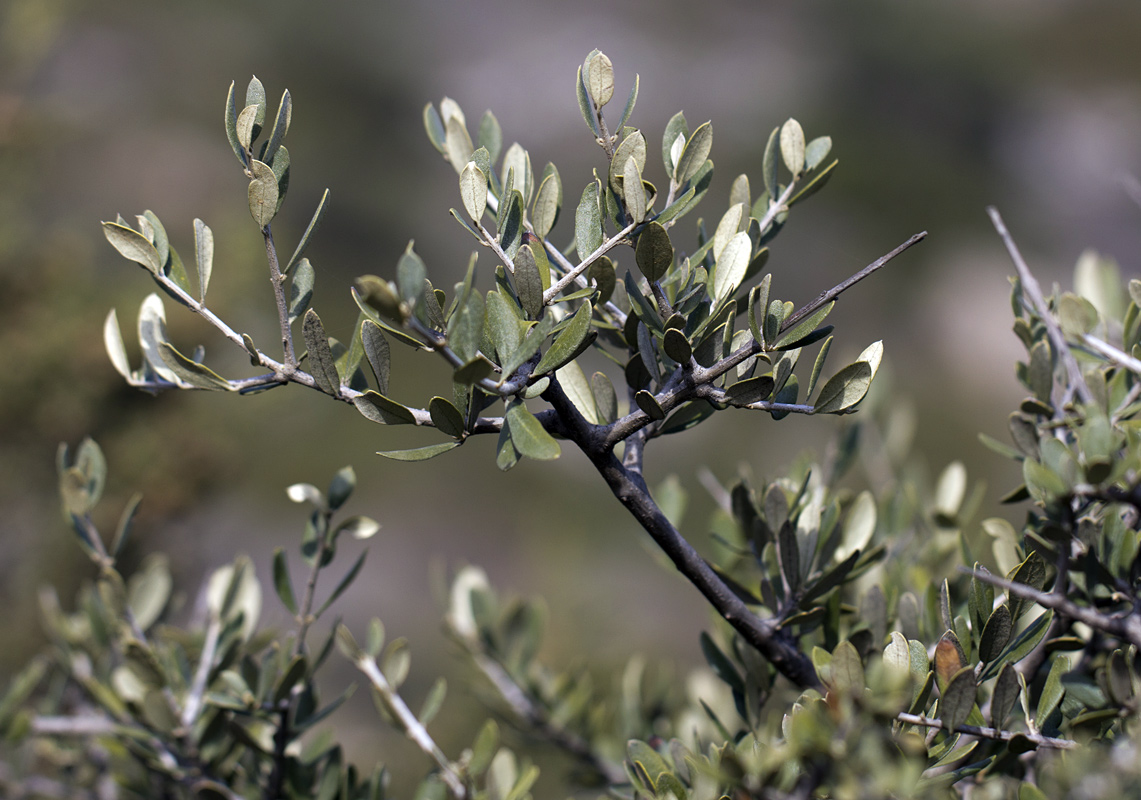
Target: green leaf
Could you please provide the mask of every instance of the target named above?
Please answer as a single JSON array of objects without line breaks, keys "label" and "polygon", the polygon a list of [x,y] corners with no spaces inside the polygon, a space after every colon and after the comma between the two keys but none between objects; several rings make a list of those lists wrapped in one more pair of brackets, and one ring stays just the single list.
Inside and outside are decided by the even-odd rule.
[{"label": "green leaf", "polygon": [[212,230],[201,220],[196,218],[193,223],[194,228],[196,263],[198,279],[200,301],[204,302],[209,281],[211,276],[214,247]]},{"label": "green leaf", "polygon": [[834,306],[836,301],[831,301],[810,314],[792,327],[782,332],[773,344],[772,349],[782,349],[799,346],[801,341],[817,329],[820,324],[828,315]]},{"label": "green leaf", "polygon": [[445,122],[445,154],[448,160],[459,174],[470,159],[475,149],[462,117],[449,115]]},{"label": "green leaf", "polygon": [[772,393],[775,384],[771,375],[766,374],[740,381],[730,386],[726,393],[728,399],[733,405],[743,406],[762,401],[767,400]]},{"label": "green leaf", "polygon": [[773,129],[768,140],[763,154],[762,167],[762,174],[765,190],[768,196],[768,203],[774,203],[779,195],[777,179],[779,144],[781,127]]},{"label": "green leaf", "polygon": [[882,343],[877,341],[868,347],[853,364],[848,365],[827,381],[821,389],[815,405],[813,413],[839,413],[851,408],[864,398],[878,369],[883,350]]},{"label": "green leaf", "polygon": [[594,308],[587,300],[578,310],[567,325],[555,338],[551,345],[543,355],[534,370],[534,375],[543,375],[554,371],[578,357],[593,340],[595,334],[590,327]]},{"label": "green leaf", "polygon": [[226,380],[208,368],[184,355],[176,349],[168,342],[158,342],[159,351],[164,361],[174,374],[181,380],[195,387],[209,390],[224,391],[231,391],[232,387]]},{"label": "green leaf", "polygon": [[506,410],[505,421],[510,430],[511,443],[522,456],[537,460],[551,460],[559,457],[561,449],[558,443],[543,427],[537,418],[529,412],[521,402],[515,402]]},{"label": "green leaf", "polygon": [[1059,654],[1053,657],[1052,663],[1040,696],[1035,715],[1035,723],[1040,729],[1061,702],[1066,690],[1063,680],[1063,675],[1069,670],[1070,664],[1066,656]]},{"label": "green leaf", "polygon": [[652,282],[658,282],[665,276],[673,262],[674,250],[668,234],[664,227],[659,222],[653,221],[646,225],[638,237],[635,249],[635,257],[638,268],[647,279]]},{"label": "green leaf", "polygon": [[341,579],[330,595],[316,612],[315,616],[320,617],[343,593],[355,580],[359,574],[368,552],[367,550],[363,550],[348,572]]},{"label": "green leaf", "polygon": [[419,713],[418,718],[422,725],[427,726],[435,717],[442,706],[446,693],[447,685],[446,680],[443,676],[439,676],[436,680],[426,696]]},{"label": "green leaf", "polygon": [[252,175],[248,190],[248,196],[250,212],[254,220],[260,228],[264,229],[268,226],[276,214],[278,206],[279,190],[278,178],[272,167],[256,159],[251,161],[249,169]]},{"label": "green leaf", "polygon": [[487,197],[488,191],[487,178],[474,162],[469,161],[460,174],[459,178],[461,198],[465,209],[473,222],[478,223],[482,218],[487,206]]},{"label": "green leaf", "polygon": [[587,88],[584,76],[584,70],[579,66],[576,81],[576,92],[581,114],[591,131],[596,137],[600,136],[597,121],[595,120],[590,97],[587,92]]},{"label": "green leaf", "polygon": [[224,122],[228,140],[235,155],[244,168],[247,166],[247,157],[238,139],[237,130],[236,84],[232,80],[227,95]]},{"label": "green leaf", "polygon": [[603,424],[590,385],[582,369],[577,362],[571,361],[557,370],[555,376],[563,390],[576,408],[589,424]]},{"label": "green leaf", "polygon": [[865,687],[864,669],[858,652],[853,644],[846,640],[839,643],[833,652],[830,671],[832,686],[842,693],[858,695],[862,693]]},{"label": "green leaf", "polygon": [[433,422],[440,431],[455,438],[462,439],[466,434],[463,415],[459,411],[452,403],[445,399],[437,396],[432,398],[429,404],[428,409]]},{"label": "green leaf", "polygon": [[575,224],[575,235],[577,255],[580,260],[584,260],[602,245],[603,240],[602,219],[599,204],[600,189],[597,181],[592,181],[585,188],[576,211]]},{"label": "green leaf", "polygon": [[247,87],[245,103],[246,107],[252,106],[256,108],[254,123],[253,138],[257,137],[264,125],[267,109],[267,97],[263,84],[256,76],[252,76],[251,80]]},{"label": "green leaf", "polygon": [[361,414],[372,421],[382,424],[394,425],[399,424],[415,424],[415,416],[409,409],[379,393],[369,390],[358,396],[353,398],[353,403]]},{"label": "green leaf", "polygon": [[519,249],[514,258],[515,271],[514,276],[520,303],[530,319],[538,319],[544,307],[543,300],[543,289],[542,280],[534,253],[529,244],[523,244]]},{"label": "green leaf", "polygon": [[390,451],[378,451],[377,454],[392,460],[411,462],[425,461],[459,447],[463,443],[460,439],[413,449]]},{"label": "green leaf", "polygon": [[640,390],[635,395],[635,401],[639,408],[649,416],[653,420],[657,421],[665,419],[665,413],[651,392],[644,390]]},{"label": "green leaf", "polygon": [[[688,127],[683,112],[678,111],[669,121],[663,130],[662,153],[662,158],[667,174],[671,176],[675,175],[675,168],[689,134]],[[676,157],[672,152],[677,145],[677,152]]]},{"label": "green leaf", "polygon": [[267,163],[273,162],[281,143],[288,131],[291,122],[292,104],[289,91],[285,90],[280,101],[278,111],[275,117],[274,125],[262,156]]},{"label": "green leaf", "polygon": [[145,361],[143,370],[145,378],[148,369],[163,380],[177,384],[178,380],[173,371],[167,366],[160,347],[161,343],[167,341],[165,318],[165,308],[161,299],[157,294],[152,293],[146,297],[141,305],[138,320],[138,338]]},{"label": "green leaf", "polygon": [[1018,699],[1021,688],[1018,678],[1018,671],[1012,663],[1006,663],[999,674],[992,693],[990,712],[992,726],[1000,729],[1004,727],[1006,720]]},{"label": "green leaf", "polygon": [[283,605],[293,614],[297,614],[298,608],[292,587],[285,555],[283,548],[279,547],[274,550],[273,567],[273,578],[275,590]]},{"label": "green leaf", "polygon": [[390,354],[390,347],[384,335],[381,326],[374,322],[366,319],[361,324],[361,339],[365,354],[375,378],[379,394],[386,395],[389,387],[391,361]]},{"label": "green leaf", "polygon": [[680,187],[696,176],[708,158],[712,145],[712,131],[711,122],[707,121],[698,127],[689,137],[681,154],[674,172],[675,181]]},{"label": "green leaf", "polygon": [[541,181],[532,210],[531,221],[536,235],[541,239],[546,239],[557,221],[562,201],[562,191],[561,180],[558,172],[553,165],[547,165],[551,172]]},{"label": "green leaf", "polygon": [[827,167],[820,171],[806,184],[791,196],[787,206],[791,208],[794,205],[808,198],[824,187],[832,175],[835,168],[838,164],[838,160],[834,160]]},{"label": "green leaf", "polygon": [[804,168],[806,152],[805,139],[801,125],[794,119],[789,118],[781,127],[780,138],[780,146],[782,157],[786,167],[794,177],[799,175]]},{"label": "green leaf", "polygon": [[427,277],[426,268],[422,260],[414,250],[414,242],[410,241],[398,260],[396,270],[397,286],[401,299],[410,306],[416,305],[424,294]]},{"label": "green leaf", "polygon": [[315,281],[315,271],[307,258],[303,258],[297,265],[291,282],[288,312],[290,326],[309,309],[313,294]]},{"label": "green leaf", "polygon": [[969,666],[964,666],[956,672],[942,691],[939,707],[940,718],[948,730],[952,730],[965,723],[976,703],[977,691],[977,683],[973,668]]},{"label": "green leaf", "polygon": [[747,232],[740,232],[733,236],[725,246],[715,265],[710,281],[710,293],[716,305],[732,296],[741,284],[749,264],[752,242]]},{"label": "green leaf", "polygon": [[584,80],[587,89],[596,106],[600,108],[607,104],[612,97],[614,90],[614,76],[612,63],[605,54],[595,51],[587,60],[584,66]]},{"label": "green leaf", "polygon": [[325,330],[318,315],[313,309],[309,309],[304,316],[302,329],[309,356],[309,369],[318,387],[323,391],[335,397],[340,396],[340,378],[337,372],[334,359]]},{"label": "green leaf", "polygon": [[111,309],[106,318],[104,325],[104,345],[112,365],[121,376],[130,380],[131,376],[131,371],[115,309]]},{"label": "green leaf", "polygon": [[140,264],[157,277],[162,274],[162,262],[154,245],[142,234],[122,224],[109,222],[102,222],[103,233],[107,239],[118,252],[126,258]]},{"label": "green leaf", "polygon": [[982,630],[979,647],[979,660],[987,664],[997,658],[1009,642],[1013,629],[1013,621],[1010,608],[1005,604],[998,606],[989,617]]},{"label": "green leaf", "polygon": [[646,195],[642,181],[642,177],[635,158],[632,156],[627,159],[623,168],[623,174],[622,195],[628,217],[633,223],[641,223],[646,215]]},{"label": "green leaf", "polygon": [[282,271],[282,275],[288,275],[301,258],[308,245],[311,238],[323,217],[326,209],[330,190],[326,189],[323,194],[317,208],[288,263]]},{"label": "green leaf", "polygon": [[477,138],[480,147],[487,150],[489,163],[497,162],[502,146],[502,129],[494,113],[487,109],[481,118]]},{"label": "green leaf", "polygon": [[663,339],[663,349],[669,357],[680,364],[688,364],[693,353],[691,343],[681,330],[674,328],[670,328],[665,331]]}]

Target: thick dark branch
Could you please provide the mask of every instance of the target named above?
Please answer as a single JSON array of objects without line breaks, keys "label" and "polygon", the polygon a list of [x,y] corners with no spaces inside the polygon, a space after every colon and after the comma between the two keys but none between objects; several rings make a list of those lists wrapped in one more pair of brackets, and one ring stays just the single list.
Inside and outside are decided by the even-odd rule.
[{"label": "thick dark branch", "polygon": [[778,671],[799,687],[818,687],[820,683],[811,661],[776,624],[755,614],[725,583],[672,524],[654,501],[641,474],[624,466],[604,439],[598,436],[599,427],[587,424],[556,381],[552,381],[544,396],[567,427],[566,434],[589,458],[615,496],[684,575],[738,633],[776,667]]}]

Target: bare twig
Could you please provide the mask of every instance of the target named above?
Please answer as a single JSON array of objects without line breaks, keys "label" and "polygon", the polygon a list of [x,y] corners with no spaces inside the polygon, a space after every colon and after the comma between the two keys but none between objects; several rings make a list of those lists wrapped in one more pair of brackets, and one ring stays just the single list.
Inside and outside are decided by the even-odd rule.
[{"label": "bare twig", "polygon": [[544,305],[548,305],[563,291],[572,283],[576,282],[585,270],[592,264],[624,240],[636,227],[636,223],[631,223],[612,237],[603,242],[599,247],[576,266],[570,269],[554,284],[544,293],[543,301]]},{"label": "bare twig", "polygon": [[996,230],[1003,242],[1017,270],[1024,294],[1030,301],[1034,310],[1046,325],[1048,336],[1064,366],[1071,386],[1083,403],[1091,403],[1093,399],[1080,368],[1073,355],[1057,321],[1051,312],[1039,285],[1028,267],[1005,225],[997,209],[991,205],[987,211]]},{"label": "bare twig", "polygon": [[1039,734],[1016,732],[993,728],[962,724],[950,730],[943,721],[907,713],[899,713],[896,718],[901,723],[921,726],[936,729],[946,730],[972,736],[1006,742],[1012,741],[1017,737],[1025,738],[1039,747],[1055,749],[1076,749],[1078,745],[1077,741],[1043,736]]}]

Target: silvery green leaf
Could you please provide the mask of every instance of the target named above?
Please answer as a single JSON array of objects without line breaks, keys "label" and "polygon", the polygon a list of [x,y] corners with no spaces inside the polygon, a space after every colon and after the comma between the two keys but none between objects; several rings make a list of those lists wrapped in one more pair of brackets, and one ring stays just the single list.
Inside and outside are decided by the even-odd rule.
[{"label": "silvery green leaf", "polygon": [[576,408],[589,424],[602,424],[590,385],[582,369],[576,361],[571,361],[558,369],[555,374],[560,386]]},{"label": "silvery green leaf", "polygon": [[148,369],[164,380],[178,385],[178,379],[163,359],[159,345],[167,340],[165,320],[165,309],[161,299],[157,294],[152,293],[146,297],[141,305],[138,320],[138,331],[140,346],[145,360],[144,373]]},{"label": "silvery green leaf", "polygon": [[359,540],[368,539],[375,535],[382,527],[378,521],[366,516],[358,515],[346,519],[337,526],[336,533],[346,533]]},{"label": "silvery green leaf", "polygon": [[679,111],[668,121],[663,132],[662,147],[662,159],[667,175],[671,176],[675,175],[675,168],[689,133],[684,114]]},{"label": "silvery green leaf", "polygon": [[591,100],[587,92],[583,67],[579,66],[576,79],[576,93],[579,104],[581,114],[596,138],[600,136],[597,122],[594,117]]},{"label": "silvery green leaf", "polygon": [[526,323],[520,318],[518,308],[499,291],[492,291],[488,293],[486,305],[487,333],[494,347],[498,359],[501,364],[505,363],[521,344],[527,327]]},{"label": "silvery green leaf", "polygon": [[458,174],[469,161],[474,150],[472,142],[462,117],[452,116],[446,118],[445,126],[446,134],[445,146],[447,158],[456,170]]},{"label": "silvery green leaf", "polygon": [[742,222],[747,224],[748,218],[745,203],[737,203],[729,208],[718,224],[712,240],[711,251],[715,261],[719,259],[726,246],[732,238],[742,231]]},{"label": "silvery green leaf", "polygon": [[408,408],[376,392],[369,390],[358,396],[353,398],[353,402],[359,412],[371,421],[381,424],[395,425],[400,424],[415,424],[415,416]]},{"label": "silvery green leaf", "polygon": [[255,137],[254,131],[258,110],[257,105],[246,105],[238,115],[236,128],[239,144],[248,152]]},{"label": "silvery green leaf", "polygon": [[390,451],[378,451],[377,454],[392,460],[411,462],[425,461],[447,452],[460,446],[463,442],[459,440],[450,441],[414,449]]},{"label": "silvery green leaf", "polygon": [[830,301],[813,312],[798,322],[791,328],[782,332],[770,346],[774,349],[779,349],[785,346],[794,346],[814,331],[827,316],[835,305],[835,301]]},{"label": "silvery green leaf", "polygon": [[231,391],[232,387],[226,380],[208,368],[182,354],[168,342],[159,342],[159,352],[166,364],[179,379],[186,383],[199,388],[211,390]]},{"label": "silvery green leaf", "polygon": [[238,137],[237,128],[236,84],[232,81],[228,90],[225,113],[225,127],[228,140],[235,155],[243,167],[247,167],[247,157]]},{"label": "silvery green leaf", "polygon": [[112,309],[106,317],[104,325],[104,344],[110,360],[116,371],[126,379],[131,380],[131,371],[115,309]]},{"label": "silvery green leaf", "polygon": [[839,160],[834,160],[829,165],[818,172],[813,176],[811,181],[798,190],[789,200],[788,205],[790,208],[794,205],[813,195],[825,185],[831,176]]},{"label": "silvery green leaf", "polygon": [[548,172],[541,182],[536,197],[531,216],[531,221],[536,235],[541,239],[545,239],[557,221],[562,201],[562,193],[561,180],[557,170],[553,165],[548,164]]},{"label": "silvery green leaf", "polygon": [[762,174],[764,186],[769,202],[775,202],[778,196],[777,172],[779,163],[778,156],[781,128],[773,128],[766,145],[762,162]]},{"label": "silvery green leaf", "polygon": [[318,387],[323,391],[335,397],[340,396],[340,378],[337,372],[335,362],[325,330],[318,315],[312,308],[305,313],[302,325],[303,336],[309,353],[309,369]]},{"label": "silvery green leaf", "polygon": [[516,288],[520,302],[525,312],[530,319],[537,319],[543,311],[543,286],[535,256],[529,244],[524,244],[518,250],[514,259],[515,271],[514,275]]},{"label": "silvery green leaf", "polygon": [[502,131],[498,120],[491,111],[487,109],[481,119],[477,136],[479,146],[487,150],[489,163],[494,163],[498,160],[502,146]]},{"label": "silvery green leaf", "polygon": [[284,90],[271,134],[262,157],[268,163],[272,163],[280,145],[288,130],[291,120],[292,104],[289,90]]},{"label": "silvery green leaf", "polygon": [[614,75],[612,63],[606,55],[596,51],[587,60],[584,65],[586,86],[595,105],[600,108],[607,104],[611,99],[614,91]]},{"label": "silvery green leaf", "polygon": [[253,218],[260,228],[264,229],[271,222],[277,211],[279,194],[278,180],[272,168],[263,162],[256,160],[251,160],[249,169],[253,177],[249,184],[248,195],[250,212]]},{"label": "silvery green leaf", "polygon": [[515,402],[508,407],[505,417],[506,425],[509,429],[512,444],[520,455],[537,460],[551,460],[559,457],[561,450],[559,443],[545,430],[537,418],[520,402]]},{"label": "silvery green leaf", "polygon": [[639,174],[644,173],[647,155],[646,141],[641,131],[634,131],[623,139],[616,149],[610,167],[609,182],[616,190],[619,186],[618,178],[624,173],[627,160],[633,157]]},{"label": "silvery green leaf", "polygon": [[501,170],[501,181],[506,187],[508,174],[513,171],[515,187],[521,194],[524,206],[530,205],[534,184],[533,172],[529,156],[526,150],[516,142],[511,145],[505,153]]},{"label": "silvery green leaf", "polygon": [[433,397],[428,406],[430,416],[437,429],[453,438],[462,439],[466,434],[463,416],[451,402],[441,397]]},{"label": "silvery green leaf", "polygon": [[468,294],[466,301],[462,300],[449,321],[448,340],[450,346],[460,359],[466,362],[474,358],[479,351],[485,323],[485,304],[482,296],[477,290]]},{"label": "silvery green leaf", "polygon": [[668,272],[673,262],[674,250],[668,234],[663,225],[653,220],[647,224],[639,235],[635,248],[635,257],[638,268],[647,279],[652,282],[660,281]]},{"label": "silvery green leaf", "polygon": [[865,396],[878,368],[883,351],[882,342],[876,342],[869,346],[856,361],[844,368],[830,379],[821,389],[812,413],[838,413],[852,408]]},{"label": "silvery green leaf", "polygon": [[256,76],[252,76],[251,80],[247,87],[245,106],[256,106],[257,112],[254,121],[254,128],[251,139],[256,139],[264,125],[267,109],[267,96],[263,85]]},{"label": "silvery green leaf", "polygon": [[805,160],[805,139],[801,125],[794,119],[789,118],[781,127],[780,140],[780,147],[783,160],[790,173],[795,177],[799,175],[804,168]]},{"label": "silvery green leaf", "polygon": [[555,338],[548,350],[544,353],[534,371],[535,376],[556,370],[576,358],[593,341],[594,333],[590,328],[593,312],[592,304],[587,301],[582,304],[569,323]]},{"label": "silvery green leaf", "polygon": [[633,223],[640,223],[646,216],[646,197],[640,172],[635,157],[631,156],[626,160],[623,172],[623,198],[629,218]]},{"label": "silvery green leaf", "polygon": [[425,130],[432,145],[442,154],[447,156],[446,133],[443,121],[439,112],[432,103],[427,103],[424,107],[422,114]]},{"label": "silvery green leaf", "polygon": [[617,395],[614,387],[608,376],[601,372],[597,372],[592,375],[590,384],[600,419],[600,423],[604,424],[615,421],[618,415]]},{"label": "silvery green leaf", "polygon": [[710,288],[715,303],[719,303],[733,295],[743,279],[750,260],[752,244],[747,232],[741,232],[734,235],[725,246],[715,265]]},{"label": "silvery green leaf", "polygon": [[290,176],[290,155],[288,149],[282,145],[277,148],[273,162],[269,162],[277,182],[278,194],[275,211],[280,209],[288,191]]},{"label": "silvery green leaf", "polygon": [[832,555],[835,561],[842,562],[852,554],[866,548],[876,528],[877,518],[877,511],[874,497],[870,491],[864,490],[859,494],[849,510],[843,526],[842,540]]},{"label": "silvery green leaf", "polygon": [[308,259],[303,257],[298,264],[294,273],[290,289],[290,296],[288,309],[289,321],[291,325],[307,310],[312,299],[315,279],[315,272]]},{"label": "silvery green leaf", "polygon": [[[621,118],[616,128],[620,130],[625,126],[631,115],[636,102],[639,90],[640,79],[637,73],[635,79]],[[641,168],[644,170],[644,166]]]},{"label": "silvery green leaf", "polygon": [[382,395],[386,395],[389,387],[390,369],[390,348],[380,325],[370,320],[365,320],[361,325],[361,338],[366,357],[369,363],[377,383],[378,392]]},{"label": "silvery green leaf", "polygon": [[410,241],[398,261],[396,269],[397,286],[402,300],[411,306],[419,302],[424,292],[427,275],[426,268],[422,260],[414,250],[414,242]]},{"label": "silvery green leaf", "polygon": [[325,212],[330,191],[326,189],[323,194],[317,208],[288,263],[281,273],[287,275],[298,262],[308,245],[311,237],[319,224]]},{"label": "silvery green leaf", "polygon": [[194,227],[196,265],[198,275],[199,291],[199,300],[204,302],[212,270],[212,264],[214,248],[213,235],[211,229],[200,219],[196,218],[193,223]]},{"label": "silvery green leaf", "polygon": [[820,136],[808,142],[805,151],[805,170],[813,170],[820,164],[830,151],[832,146],[832,139],[828,136]]},{"label": "silvery green leaf", "polygon": [[576,247],[579,260],[584,260],[601,246],[603,240],[602,219],[599,204],[600,189],[597,181],[592,181],[585,188],[576,211],[575,226]]},{"label": "silvery green leaf", "polygon": [[697,175],[707,160],[712,146],[712,131],[711,122],[707,121],[698,127],[689,137],[678,160],[674,175],[675,182],[679,185],[683,185]]},{"label": "silvery green leaf", "polygon": [[102,222],[103,233],[107,239],[118,252],[126,258],[142,265],[155,276],[161,275],[163,264],[155,247],[144,235],[122,224],[107,222]]},{"label": "silvery green leaf", "polygon": [[733,206],[739,203],[743,203],[746,208],[751,208],[751,197],[748,175],[740,174],[734,181],[731,187],[730,192],[729,205]]},{"label": "silvery green leaf", "polygon": [[469,161],[460,174],[459,178],[461,198],[466,211],[471,219],[477,223],[481,220],[486,209],[488,188],[486,177],[474,162]]}]

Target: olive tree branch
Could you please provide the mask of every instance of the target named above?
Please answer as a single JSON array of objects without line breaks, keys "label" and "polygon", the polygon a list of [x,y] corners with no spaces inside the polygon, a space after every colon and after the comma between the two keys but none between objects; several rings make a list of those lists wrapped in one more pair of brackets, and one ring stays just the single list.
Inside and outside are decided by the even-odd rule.
[{"label": "olive tree branch", "polygon": [[612,237],[606,240],[593,252],[577,265],[567,270],[563,276],[544,293],[543,299],[544,305],[550,305],[560,293],[566,289],[570,284],[576,282],[582,274],[592,264],[620,243],[637,227],[637,223],[632,222]]},{"label": "olive tree branch", "polygon": [[992,223],[1003,242],[1017,270],[1024,294],[1029,299],[1032,309],[1042,320],[1046,327],[1049,338],[1058,356],[1065,367],[1071,388],[1083,403],[1093,403],[1093,397],[1084,379],[1082,372],[1071,351],[1059,324],[1052,314],[1038,282],[1031,272],[1004,223],[1000,214],[994,206],[989,206],[987,211]]},{"label": "olive tree branch", "polygon": [[584,420],[554,378],[543,396],[560,416],[567,428],[566,434],[588,457],[615,496],[682,573],[705,597],[719,614],[751,645],[797,686],[812,687],[821,685],[808,656],[799,650],[787,632],[782,631],[772,620],[759,617],[734,593],[671,523],[652,498],[638,465],[633,469],[619,461],[600,426],[591,426]]},{"label": "olive tree branch", "polygon": [[262,228],[270,274],[271,283],[273,287],[281,332],[285,375],[289,376],[298,366],[293,342],[287,301],[284,288],[285,276],[281,273],[277,254],[272,235],[271,226],[268,224]]},{"label": "olive tree branch", "polygon": [[928,718],[924,716],[907,713],[899,713],[895,719],[904,724],[915,725],[999,741],[1009,742],[1018,737],[1025,738],[1040,747],[1055,749],[1075,749],[1079,746],[1078,742],[1071,740],[1044,736],[1039,734],[1016,732],[995,728],[962,724],[951,729],[941,720]]}]

